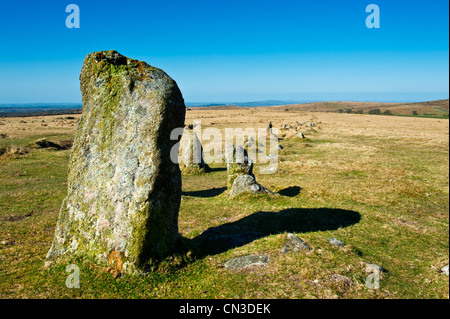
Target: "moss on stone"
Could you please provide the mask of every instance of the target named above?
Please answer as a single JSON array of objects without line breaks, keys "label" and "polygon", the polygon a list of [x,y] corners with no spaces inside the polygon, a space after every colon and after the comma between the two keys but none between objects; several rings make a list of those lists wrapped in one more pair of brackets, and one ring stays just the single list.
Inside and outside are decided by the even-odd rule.
[{"label": "moss on stone", "polygon": [[181,195],[181,178],[178,166],[170,161],[170,150],[176,142],[169,139],[172,129],[184,126],[185,104],[176,83],[161,70],[150,66],[144,62],[126,58],[115,51],[103,51],[90,54],[86,57],[80,77],[81,89],[83,100],[83,112],[76,134],[69,165],[68,197],[63,202],[53,244],[48,254],[48,259],[57,259],[68,254],[89,259],[128,273],[140,273],[173,249],[178,236],[177,218]]}]

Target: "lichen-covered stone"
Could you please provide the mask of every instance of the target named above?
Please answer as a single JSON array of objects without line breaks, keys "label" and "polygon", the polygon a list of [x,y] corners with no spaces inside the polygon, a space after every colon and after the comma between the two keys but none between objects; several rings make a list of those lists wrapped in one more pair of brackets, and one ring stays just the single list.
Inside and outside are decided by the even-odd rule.
[{"label": "lichen-covered stone", "polygon": [[185,108],[183,97],[176,83],[166,73],[143,62],[127,58],[115,51],[103,51],[89,54],[85,59],[80,76],[83,111],[78,127],[70,159],[68,179],[68,194],[62,204],[53,242],[47,256],[50,262],[66,255],[88,257],[100,263],[109,264],[126,273],[138,273],[147,270],[148,266],[172,252],[178,238],[177,220],[181,197],[181,176],[178,164],[171,162],[170,151],[178,141],[170,139],[170,133],[175,128],[184,126]]},{"label": "lichen-covered stone", "polygon": [[240,146],[236,147],[231,144],[226,145],[225,152],[225,156],[227,163],[227,179],[228,191],[231,191],[234,181],[238,176],[243,175],[248,175],[253,176],[253,163],[251,159],[248,155],[247,151],[244,147]]},{"label": "lichen-covered stone", "polygon": [[246,148],[241,146],[235,147],[231,144],[226,146],[225,153],[227,164],[227,176],[228,194],[231,199],[243,193],[256,194],[266,194],[273,195],[275,194],[263,186],[256,182],[256,179],[253,173],[253,162],[249,156]]}]

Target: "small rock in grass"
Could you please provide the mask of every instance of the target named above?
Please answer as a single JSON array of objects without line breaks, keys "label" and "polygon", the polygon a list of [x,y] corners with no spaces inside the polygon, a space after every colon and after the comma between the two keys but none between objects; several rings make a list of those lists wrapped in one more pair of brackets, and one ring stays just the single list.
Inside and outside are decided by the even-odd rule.
[{"label": "small rock in grass", "polygon": [[369,264],[369,262],[366,266],[366,270],[364,270],[368,273],[381,273],[385,271],[382,267],[375,264]]},{"label": "small rock in grass", "polygon": [[343,284],[344,286],[348,287],[352,286],[353,282],[351,278],[338,274],[333,274],[331,277],[333,281],[334,281],[339,284]]},{"label": "small rock in grass", "polygon": [[261,265],[265,266],[268,263],[269,259],[267,256],[263,255],[245,255],[247,256],[242,256],[233,258],[227,261],[224,265],[225,268],[230,269],[241,269],[257,265]]},{"label": "small rock in grass", "polygon": [[335,238],[329,238],[328,240],[332,246],[337,247],[341,247],[345,246],[345,244],[339,240]]},{"label": "small rock in grass", "polygon": [[311,250],[313,249],[309,246],[301,239],[297,236],[291,233],[287,233],[287,241],[285,245],[281,250],[282,253],[293,251],[295,252],[299,250]]}]

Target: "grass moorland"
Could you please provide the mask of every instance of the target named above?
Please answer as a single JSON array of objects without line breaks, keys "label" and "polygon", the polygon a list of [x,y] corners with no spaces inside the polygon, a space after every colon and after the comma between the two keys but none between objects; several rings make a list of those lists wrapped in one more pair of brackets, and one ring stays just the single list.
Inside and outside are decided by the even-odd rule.
[{"label": "grass moorland", "polygon": [[[242,196],[232,200],[226,196],[226,164],[211,164],[212,171],[205,174],[183,175],[183,191],[179,219],[179,231],[193,252],[183,258],[164,261],[156,271],[144,277],[124,275],[117,277],[90,261],[73,260],[80,268],[81,289],[67,289],[66,284],[66,264],[44,269],[45,255],[50,247],[61,203],[67,192],[67,167],[70,151],[34,147],[34,141],[41,138],[56,142],[73,138],[76,128],[76,120],[58,119],[54,116],[0,119],[0,264],[0,298],[449,298],[449,278],[439,271],[448,264],[449,246],[449,120],[444,119],[308,112],[253,108],[214,110],[195,108],[187,112],[186,124],[198,118],[204,128],[265,128],[269,119],[277,129],[288,123],[312,121],[317,125],[303,131],[309,141],[305,143],[297,139],[283,138],[284,131],[280,129],[279,165],[276,174],[262,175],[257,164],[254,171],[258,182],[275,192],[276,196]],[[261,253],[269,257],[268,265],[228,271],[223,265],[231,257]],[[289,231],[297,235],[314,249],[307,252],[280,253]],[[365,288],[366,263],[374,263],[384,268],[380,289]],[[256,232],[260,235],[239,242],[227,241],[227,235]],[[220,235],[213,240],[201,236],[202,232],[213,229]],[[337,238],[346,244],[339,249],[330,245],[327,238]]]},{"label": "grass moorland", "polygon": [[333,102],[319,102],[300,104],[273,106],[268,108],[283,110],[297,111],[330,112],[369,114],[377,111],[381,114],[395,115],[400,116],[415,116],[437,118],[448,118],[449,114],[449,99],[441,100],[411,103],[396,103],[364,102],[341,102],[337,101]]}]

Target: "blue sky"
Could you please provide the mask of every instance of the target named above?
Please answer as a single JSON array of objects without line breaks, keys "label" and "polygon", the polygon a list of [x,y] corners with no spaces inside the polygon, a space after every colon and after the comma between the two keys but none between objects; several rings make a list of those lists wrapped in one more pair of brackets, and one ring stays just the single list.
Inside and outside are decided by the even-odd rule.
[{"label": "blue sky", "polygon": [[[417,101],[431,99],[448,98],[449,76],[449,2],[442,0],[425,1],[409,0],[322,0],[318,1],[304,0],[242,0],[136,1],[93,0],[47,1],[16,0],[0,3],[0,103],[63,102],[80,102],[79,75],[84,58],[90,52],[114,49],[129,57],[142,60],[165,71],[176,80],[187,102],[246,101],[273,99],[296,100],[404,100]],[[72,2],[80,7],[80,29],[68,29],[65,24],[66,16],[65,7]],[[365,26],[367,4],[375,3],[380,7],[381,28],[369,29]]]}]

